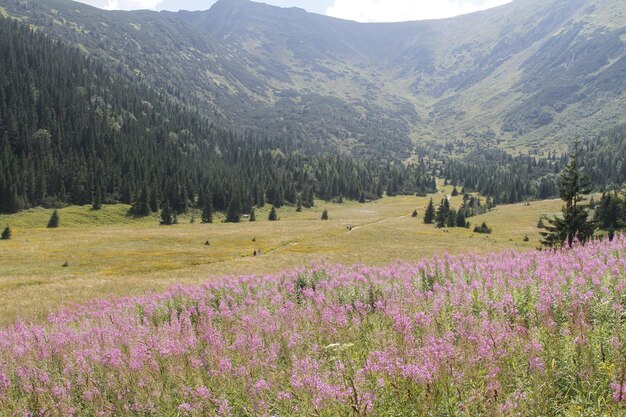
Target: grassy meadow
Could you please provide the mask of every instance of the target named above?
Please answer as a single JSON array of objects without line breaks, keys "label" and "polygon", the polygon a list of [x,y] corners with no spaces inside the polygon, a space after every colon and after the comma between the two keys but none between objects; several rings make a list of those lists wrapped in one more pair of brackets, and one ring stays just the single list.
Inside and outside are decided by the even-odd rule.
[{"label": "grassy meadow", "polygon": [[[497,252],[509,249],[533,250],[540,244],[536,222],[542,214],[557,212],[561,205],[560,200],[547,201],[498,207],[490,213],[468,219],[473,226],[469,229],[440,229],[422,223],[423,213],[430,197],[400,196],[365,204],[350,202],[339,204],[317,202],[314,208],[297,213],[294,207],[284,207],[278,210],[279,222],[268,222],[269,206],[256,210],[257,221],[227,224],[218,215],[212,224],[201,224],[198,212],[192,224],[190,215],[179,217],[179,225],[160,226],[158,215],[137,219],[127,215],[128,205],[106,206],[95,212],[88,206],[59,209],[61,228],[47,230],[46,225],[52,211],[39,208],[8,216],[0,216],[0,226],[10,225],[14,235],[10,241],[0,241],[0,326],[22,319],[40,320],[63,305],[114,295],[131,295],[163,290],[176,283],[196,283],[227,275],[271,274],[320,261],[345,264],[383,265],[397,260],[414,261],[444,252],[452,254]],[[491,235],[474,234],[472,227],[484,221],[494,230]],[[441,193],[432,196],[436,204],[452,190],[450,186]],[[462,203],[462,195],[451,199],[451,205],[456,208]],[[320,219],[324,209],[329,210],[329,221]],[[418,218],[410,217],[415,208],[419,211]],[[253,251],[262,250],[262,256],[253,257]],[[353,224],[350,232],[346,224]]]}]

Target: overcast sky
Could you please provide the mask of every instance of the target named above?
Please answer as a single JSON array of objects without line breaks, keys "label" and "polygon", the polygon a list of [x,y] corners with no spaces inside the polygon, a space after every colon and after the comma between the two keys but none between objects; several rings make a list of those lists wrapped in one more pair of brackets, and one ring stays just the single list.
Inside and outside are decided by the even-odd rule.
[{"label": "overcast sky", "polygon": [[[266,0],[262,2],[283,7],[299,7],[312,12],[336,17],[364,22],[386,22],[442,18],[478,11],[508,3],[512,0]],[[181,9],[188,10],[208,10],[216,0],[78,0],[84,3],[106,9],[120,9],[127,10],[140,9],[169,10],[176,11]]]}]

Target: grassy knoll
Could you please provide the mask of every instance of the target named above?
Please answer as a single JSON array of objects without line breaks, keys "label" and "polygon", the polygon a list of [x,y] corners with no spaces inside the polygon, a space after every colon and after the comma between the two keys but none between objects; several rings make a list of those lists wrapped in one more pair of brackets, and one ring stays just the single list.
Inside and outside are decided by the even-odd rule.
[{"label": "grassy knoll", "polygon": [[[472,251],[482,253],[509,249],[532,250],[538,246],[537,220],[541,214],[558,211],[562,203],[558,200],[498,207],[490,213],[469,219],[473,225],[486,221],[494,230],[490,236],[474,234],[471,229],[450,229],[446,231],[422,223],[422,215],[430,197],[401,196],[366,204],[347,202],[341,205],[319,202],[314,208],[298,213],[291,206],[278,209],[279,222],[267,222],[269,207],[257,210],[257,221],[227,224],[216,218],[214,224],[201,224],[197,213],[195,223],[191,225],[189,216],[179,218],[179,225],[159,226],[157,216],[138,219],[126,216],[127,206],[106,206],[98,212],[86,207],[71,207],[59,210],[62,226],[56,230],[45,228],[52,210],[36,209],[9,216],[0,216],[0,228],[9,223],[13,231],[13,239],[0,242],[0,324],[6,324],[21,318],[40,319],[60,306],[110,294],[121,295],[160,290],[176,283],[194,283],[219,275],[271,273],[321,260],[334,263],[379,265],[397,260],[415,261],[445,251],[454,254]],[[330,220],[319,220],[324,209],[328,209]],[[460,196],[452,199],[452,207],[461,204]],[[420,213],[417,219],[410,216],[416,207]],[[251,255],[260,248],[263,254],[260,258]],[[445,194],[436,194],[434,199],[437,204]],[[352,232],[346,229],[348,222],[354,226]],[[531,239],[524,243],[525,234]]]}]

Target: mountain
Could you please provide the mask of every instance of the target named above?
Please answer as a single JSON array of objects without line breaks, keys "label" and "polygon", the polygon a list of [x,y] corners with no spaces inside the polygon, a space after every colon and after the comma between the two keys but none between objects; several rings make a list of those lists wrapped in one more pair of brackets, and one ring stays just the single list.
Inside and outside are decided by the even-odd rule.
[{"label": "mountain", "polygon": [[312,14],[296,8],[284,9],[243,0],[219,0],[210,10],[199,12],[106,11],[65,0],[0,0],[0,14],[23,21],[55,38],[70,42],[94,57],[104,58],[115,71],[131,80],[155,85],[178,101],[224,124],[235,128],[288,137],[321,148],[332,146],[361,157],[374,155],[381,158],[406,159],[414,155],[416,147],[450,145],[457,151],[470,152],[478,146],[496,146],[514,152],[542,149],[560,150],[575,136],[587,137],[625,120],[623,109],[626,104],[626,13],[621,0],[518,0],[494,9],[449,19],[385,24],[363,24]]},{"label": "mountain", "polygon": [[351,157],[318,152],[313,148],[297,146],[289,139],[260,137],[249,132],[245,135],[219,128],[205,116],[171,97],[141,83],[134,83],[107,68],[100,60],[87,58],[80,50],[51,39],[46,34],[9,19],[0,19],[0,192],[0,213],[12,213],[35,206],[56,207],[68,204],[92,204],[96,210],[104,203],[132,203],[131,215],[144,216],[165,207],[181,214],[190,208],[227,211],[236,217],[268,202],[279,208],[283,204],[311,206],[314,198],[366,200],[379,198],[386,188],[389,194],[434,191],[434,181],[425,165],[415,166],[358,161]]}]

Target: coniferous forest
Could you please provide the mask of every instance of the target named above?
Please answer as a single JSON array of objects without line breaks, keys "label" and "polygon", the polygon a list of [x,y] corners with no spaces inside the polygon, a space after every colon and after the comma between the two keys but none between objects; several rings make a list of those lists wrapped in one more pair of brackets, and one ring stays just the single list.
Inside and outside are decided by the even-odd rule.
[{"label": "coniferous forest", "polygon": [[199,113],[148,88],[116,76],[95,60],[87,58],[77,49],[68,47],[24,26],[6,19],[0,19],[0,54],[3,63],[0,79],[0,212],[11,213],[34,206],[55,207],[67,204],[92,204],[96,209],[106,202],[133,204],[132,212],[137,215],[147,214],[167,205],[179,214],[194,206],[201,208],[209,202],[215,210],[226,211],[229,206],[248,213],[253,206],[293,204],[312,205],[315,197],[327,200],[342,197],[363,201],[379,198],[385,192],[422,193],[434,189],[434,178],[422,168],[397,164],[379,164],[338,155],[332,151],[300,151],[292,138],[272,138],[220,129]]},{"label": "coniferous forest", "polygon": [[[434,177],[446,178],[467,192],[478,192],[491,198],[496,205],[558,196],[558,174],[567,162],[567,155],[512,155],[500,150],[479,148],[459,158],[445,155],[440,149],[415,146],[418,163],[385,162],[342,155],[336,148],[308,146],[296,137],[263,135],[220,128],[184,98],[166,94],[116,73],[102,62],[15,21],[0,19],[0,54],[3,63],[0,79],[0,213],[11,213],[34,206],[57,207],[69,204],[91,204],[96,209],[107,203],[131,203],[134,215],[146,215],[167,206],[179,214],[191,207],[202,208],[209,204],[213,210],[227,211],[229,206],[243,213],[268,202],[278,208],[285,204],[311,206],[315,197],[326,200],[345,198],[365,202],[387,195],[425,193],[436,189]],[[598,191],[615,189],[626,180],[625,142],[626,128],[619,126],[583,143],[584,168],[590,178],[592,189]]]}]

